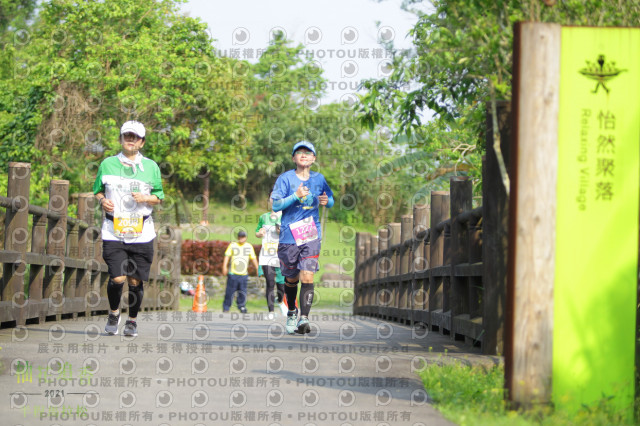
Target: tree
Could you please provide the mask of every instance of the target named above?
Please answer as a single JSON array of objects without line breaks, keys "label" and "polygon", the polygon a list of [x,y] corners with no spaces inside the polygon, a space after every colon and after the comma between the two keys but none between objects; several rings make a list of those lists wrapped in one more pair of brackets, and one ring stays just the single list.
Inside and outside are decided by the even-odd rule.
[{"label": "tree", "polygon": [[[636,25],[640,18],[640,2],[636,0],[623,2],[604,2],[597,0],[578,1],[530,0],[525,1],[499,0],[491,2],[472,0],[433,0],[430,13],[419,12],[419,21],[410,32],[413,42],[413,50],[406,52],[394,51],[394,70],[390,78],[368,81],[363,85],[367,90],[357,111],[362,124],[372,129],[390,118],[398,123],[398,141],[422,151],[440,164],[459,165],[467,163],[471,171],[480,169],[481,154],[484,150],[484,117],[486,105],[494,99],[511,99],[513,32],[514,22],[523,20],[558,23],[567,25],[628,26]],[[425,123],[423,111],[430,109],[434,114],[433,123]],[[422,1],[408,0],[403,4],[407,9]]]},{"label": "tree", "polygon": [[[322,137],[311,130],[310,120],[320,103],[323,79],[322,72],[313,61],[302,55],[303,45],[291,46],[291,41],[285,39],[282,34],[276,34],[256,64],[251,65],[247,64],[246,97],[236,96],[234,100],[237,116],[255,143],[248,148],[246,163],[247,178],[239,182],[238,192],[243,198],[248,192],[254,195],[261,194],[270,190],[277,176],[284,171],[282,160],[291,157],[290,150],[295,141],[303,139],[318,141]],[[292,164],[286,162],[288,168]]]},{"label": "tree", "polygon": [[[325,175],[336,196],[337,207],[328,211],[332,220],[354,222],[385,216],[390,220],[407,209],[399,201],[381,211],[377,205],[377,193],[373,188],[388,186],[407,188],[414,186],[397,184],[401,179],[399,174],[367,178],[379,169],[380,155],[393,159],[389,154],[390,142],[388,138],[381,137],[382,133],[373,134],[359,127],[350,106],[335,104],[322,105],[321,99],[324,80],[321,69],[316,62],[302,55],[303,45],[292,46],[290,41],[276,35],[256,64],[250,65],[245,62],[237,62],[238,67],[245,63],[248,70],[242,84],[248,88],[249,99],[237,96],[234,100],[235,117],[241,122],[254,143],[249,145],[245,162],[237,166],[246,170],[246,178],[238,181],[237,193],[243,197],[247,195],[261,199],[270,191],[278,175],[292,168],[291,149],[294,143],[300,140],[308,140],[315,144],[319,155],[314,167]],[[405,191],[409,200],[412,193]]]},{"label": "tree", "polygon": [[6,111],[0,117],[0,135],[3,141],[15,141],[0,147],[0,170],[6,170],[6,161],[40,161],[60,165],[44,174],[71,179],[71,191],[87,191],[94,179],[97,164],[104,155],[114,155],[118,150],[118,125],[129,119],[141,120],[150,132],[143,153],[159,163],[169,183],[169,194],[183,182],[193,181],[204,170],[210,170],[219,179],[230,182],[235,178],[233,166],[246,150],[246,141],[233,132],[239,127],[230,118],[231,102],[226,90],[219,89],[232,86],[232,72],[229,61],[215,56],[205,25],[198,20],[180,15],[175,0],[157,0],[141,3],[131,0],[114,0],[107,2],[79,2],[68,0],[55,0],[44,4],[30,30],[31,36],[28,42],[10,47],[13,59],[13,76],[1,82],[0,110]]},{"label": "tree", "polygon": [[[34,0],[0,0],[0,34],[7,34],[7,29],[13,29],[20,30],[32,16],[38,2]],[[20,38],[24,36],[22,33],[15,34]]]}]

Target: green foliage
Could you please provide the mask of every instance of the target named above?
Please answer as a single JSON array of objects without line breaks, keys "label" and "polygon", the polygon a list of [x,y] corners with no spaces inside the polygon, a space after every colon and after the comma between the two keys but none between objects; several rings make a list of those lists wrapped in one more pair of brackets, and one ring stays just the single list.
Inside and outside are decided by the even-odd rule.
[{"label": "green foliage", "polygon": [[320,101],[324,79],[316,64],[303,54],[302,46],[292,46],[290,41],[277,36],[270,44],[257,63],[253,65],[239,61],[232,66],[236,71],[237,85],[247,88],[245,95],[235,95],[232,104],[234,121],[240,123],[254,143],[248,145],[246,156],[235,168],[244,172],[247,179],[238,179],[235,187],[231,186],[227,192],[234,189],[239,195],[257,200],[269,193],[278,175],[294,167],[291,157],[291,149],[294,143],[300,140],[310,140],[316,147],[318,155],[314,169],[324,174],[335,193],[336,206],[328,211],[331,219],[350,223],[384,217],[389,221],[407,212],[407,206],[399,201],[404,198],[411,198],[415,185],[410,183],[402,188],[410,188],[396,194],[398,200],[389,211],[381,214],[376,201],[380,186],[400,186],[409,176],[395,174],[381,177],[380,182],[373,182],[365,177],[377,169],[381,160],[394,148],[390,138],[381,138],[379,133],[361,129],[350,106],[335,104],[322,105]]},{"label": "green foliage", "polygon": [[[402,131],[413,131],[421,125],[418,112],[427,107],[434,111],[439,118],[449,123],[463,119],[468,121],[467,126],[480,134],[483,118],[482,103],[491,98],[491,87],[495,92],[495,98],[510,99],[512,74],[513,24],[518,21],[530,21],[551,22],[565,25],[636,26],[640,16],[640,2],[636,0],[621,2],[605,2],[598,0],[557,2],[554,6],[547,6],[540,0],[517,1],[503,0],[488,2],[473,0],[438,0],[432,2],[434,12],[422,14],[410,34],[413,39],[414,48],[409,52],[397,52],[394,71],[389,79],[367,82],[375,96],[366,96],[366,121],[371,121],[378,112],[393,112],[400,123]],[[384,109],[376,108],[375,99],[384,100]],[[403,91],[410,84],[417,88]],[[409,1],[409,5],[419,1]]]},{"label": "green foliage", "polygon": [[6,32],[8,28],[21,28],[32,15],[35,9],[37,1],[35,0],[0,0],[0,35]]},{"label": "green foliage", "polygon": [[[480,182],[481,156],[484,151],[484,135],[485,105],[493,99],[511,99],[513,26],[516,21],[529,21],[552,22],[567,25],[636,26],[640,19],[640,0],[605,2],[600,0],[545,2],[538,0],[517,1],[513,0],[482,1],[474,0],[434,0],[428,13],[419,12],[419,21],[410,32],[414,47],[408,51],[398,51],[387,45],[394,52],[393,71],[389,78],[363,82],[367,91],[362,97],[357,110],[360,123],[371,130],[390,121],[397,122],[397,134],[408,138],[412,147],[437,156],[436,162],[450,170],[456,164],[467,164],[476,183]],[[408,10],[421,1],[407,0],[404,5]],[[434,113],[433,120],[427,123],[425,116],[429,110]],[[447,174],[436,174],[434,178],[441,178]],[[439,186],[434,182],[431,187]]]},{"label": "green foliage", "polygon": [[575,414],[554,410],[549,406],[542,406],[527,412],[510,410],[506,405],[503,386],[504,382],[504,369],[502,365],[486,368],[481,366],[471,367],[456,362],[440,364],[430,364],[424,367],[419,373],[427,393],[439,411],[452,421],[461,425],[590,425],[622,425],[629,424],[625,417],[615,410],[608,402],[610,398],[605,397],[596,405],[585,407]]},{"label": "green foliage", "polygon": [[243,164],[246,169],[246,179],[238,182],[238,193],[244,196],[248,193],[252,195],[268,193],[278,175],[292,166],[290,151],[293,144],[299,139],[317,139],[306,131],[307,121],[313,114],[313,108],[319,104],[319,99],[322,94],[320,88],[323,81],[322,72],[313,67],[313,63],[301,54],[303,46],[290,46],[291,42],[281,37],[275,37],[257,63],[252,65],[245,62],[239,62],[234,65],[235,70],[243,70],[240,80],[247,89],[246,95],[235,95],[233,105],[235,121],[241,123],[246,133],[251,135],[255,143],[249,146]]},{"label": "green foliage", "polygon": [[494,367],[487,371],[479,367],[471,368],[455,363],[440,366],[435,364],[428,365],[419,373],[429,397],[436,405],[442,411],[453,420],[452,410],[457,407],[460,414],[456,414],[454,421],[463,424],[473,422],[472,414],[485,412],[497,414],[506,413],[503,388],[504,378],[503,367]]},{"label": "green foliage", "polygon": [[[362,215],[378,216],[377,196],[381,185],[401,185],[406,178],[411,182],[395,195],[409,198],[418,187],[409,173],[393,173],[370,182],[365,177],[379,168],[379,157],[397,157],[390,139],[381,139],[376,131],[360,129],[350,108],[335,104],[321,105],[324,80],[321,69],[302,49],[281,36],[274,38],[256,64],[216,57],[204,23],[178,13],[178,0],[152,0],[142,4],[133,0],[112,0],[108,2],[78,2],[71,0],[55,0],[39,4],[35,20],[25,9],[0,30],[4,48],[0,69],[0,192],[6,184],[6,167],[11,160],[32,162],[31,198],[35,204],[47,204],[49,179],[69,179],[71,192],[90,192],[100,160],[119,151],[118,133],[121,123],[132,118],[143,122],[149,131],[142,153],[158,162],[164,175],[166,200],[161,207],[163,214],[201,198],[203,177],[210,176],[213,192],[228,201],[236,193],[256,200],[265,198],[279,174],[293,167],[290,149],[297,140],[311,140],[318,148],[317,170],[324,173],[335,192],[338,207],[329,211],[333,220],[359,221]],[[389,220],[408,211],[399,201],[383,213]]]},{"label": "green foliage", "polygon": [[[32,174],[36,180],[41,176],[69,179],[73,190],[88,191],[95,177],[96,167],[85,167],[119,151],[119,126],[128,119],[138,119],[149,129],[144,154],[162,165],[170,185],[193,180],[203,170],[209,170],[220,180],[229,182],[234,180],[233,166],[246,150],[246,143],[237,139],[232,132],[239,127],[230,118],[230,97],[217,88],[230,86],[232,76],[229,61],[216,57],[204,23],[179,14],[176,0],[158,0],[141,3],[131,0],[114,0],[107,2],[78,2],[67,0],[55,0],[43,4],[35,22],[27,29],[29,36],[26,41],[5,45],[12,59],[10,76],[0,82],[0,138],[0,170],[6,170],[7,161],[29,161],[34,164]],[[4,35],[18,37],[18,32],[14,31]],[[43,169],[38,164],[39,160],[48,166]]]}]

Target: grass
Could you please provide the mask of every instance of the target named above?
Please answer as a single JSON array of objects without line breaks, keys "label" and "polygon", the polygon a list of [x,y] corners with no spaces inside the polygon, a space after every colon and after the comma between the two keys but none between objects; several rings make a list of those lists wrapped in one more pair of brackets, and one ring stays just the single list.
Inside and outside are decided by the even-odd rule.
[{"label": "grass", "polygon": [[[338,313],[351,312],[351,303],[353,300],[353,289],[347,288],[332,288],[315,286],[315,296],[313,303],[311,313],[318,310],[325,312]],[[249,295],[246,306],[250,313],[267,312],[267,305],[264,290],[259,296]],[[224,286],[212,295],[208,295],[207,307],[208,311],[215,312],[222,312],[222,304],[224,297]],[[189,296],[181,295],[180,302],[180,311],[188,311],[192,309],[193,300],[193,296]],[[237,311],[235,300],[231,311]]]},{"label": "grass", "polygon": [[[209,225],[200,227],[197,223],[201,216],[197,207],[191,206],[192,218],[192,224],[182,226],[182,239],[196,239],[201,241],[214,240],[231,241],[235,240],[235,234],[241,228],[247,231],[248,241],[253,244],[261,244],[261,239],[255,237],[255,231],[260,215],[267,212],[267,207],[248,202],[244,209],[240,210],[229,203],[209,202]],[[355,266],[354,262],[355,256],[355,232],[370,232],[377,233],[375,225],[358,223],[351,225],[345,225],[327,220],[324,231],[320,259],[320,266],[315,283],[319,282],[320,277],[327,271],[325,264],[335,264],[340,266],[340,272],[353,277]]]},{"label": "grass", "polygon": [[586,407],[573,414],[558,410],[554,410],[548,406],[525,412],[509,410],[504,400],[504,370],[502,365],[487,369],[483,367],[471,367],[457,363],[445,365],[429,364],[419,372],[427,394],[436,407],[448,419],[460,425],[601,425],[621,425],[632,424],[606,402],[606,399],[601,403],[591,407]]}]

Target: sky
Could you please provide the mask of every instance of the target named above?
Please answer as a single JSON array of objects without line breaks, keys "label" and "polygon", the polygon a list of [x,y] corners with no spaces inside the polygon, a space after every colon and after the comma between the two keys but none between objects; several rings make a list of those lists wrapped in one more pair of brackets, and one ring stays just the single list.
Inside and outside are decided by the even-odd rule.
[{"label": "sky", "polygon": [[233,56],[253,62],[266,47],[274,31],[284,32],[288,38],[305,46],[305,55],[313,59],[324,71],[323,75],[327,79],[326,94],[320,102],[324,103],[341,101],[356,91],[362,79],[386,77],[390,72],[389,59],[377,40],[393,41],[396,47],[406,49],[411,47],[411,41],[407,34],[417,21],[417,16],[401,9],[401,0],[327,0],[321,1],[295,0],[237,0],[231,1],[191,0],[181,6],[182,13],[199,18],[208,25],[215,49],[223,56]]}]

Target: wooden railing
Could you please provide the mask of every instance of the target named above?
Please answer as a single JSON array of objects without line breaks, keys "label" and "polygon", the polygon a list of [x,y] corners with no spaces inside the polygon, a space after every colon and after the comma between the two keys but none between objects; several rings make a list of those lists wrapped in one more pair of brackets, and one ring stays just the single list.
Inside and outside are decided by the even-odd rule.
[{"label": "wooden railing", "polygon": [[[366,233],[356,233],[356,257],[354,314],[370,316],[413,325],[421,324],[432,330],[481,346],[486,354],[504,353],[503,343],[506,289],[508,199],[504,178],[499,165],[499,158],[504,159],[508,171],[509,145],[508,104],[499,103],[496,121],[487,115],[487,132],[486,155],[483,161],[483,206],[472,210],[472,183],[467,177],[451,177],[450,192],[441,191],[431,192],[430,205],[415,205],[412,215],[401,216],[401,223],[391,223],[380,228],[376,236]],[[500,150],[497,154],[493,131],[493,123],[498,123]]]},{"label": "wooden railing", "polygon": [[[108,311],[106,289],[108,278],[107,267],[102,258],[101,221],[101,211],[92,193],[80,193],[71,198],[77,205],[77,219],[68,216],[69,194],[69,182],[65,180],[51,180],[49,191],[49,204],[47,209],[29,204],[30,163],[9,163],[7,197],[0,197],[0,206],[6,208],[4,236],[4,250],[0,250],[0,261],[2,268],[0,311],[0,325],[4,327],[21,325],[26,323],[94,315]],[[179,299],[180,255],[181,239],[179,229],[168,226],[163,226],[157,229],[158,236],[155,240],[155,254],[149,281],[145,286],[145,296],[141,310],[178,309]]]},{"label": "wooden railing", "polygon": [[[401,223],[392,223],[380,229],[376,237],[362,232],[356,235],[357,259],[355,313],[411,324],[422,323],[432,330],[462,337],[470,343],[482,341],[483,293],[483,276],[481,228],[482,208],[471,209],[472,199],[471,181],[465,177],[451,178],[451,194],[440,191],[431,193],[431,205],[414,206],[413,215],[402,216]],[[446,219],[451,211],[451,218]]]}]

